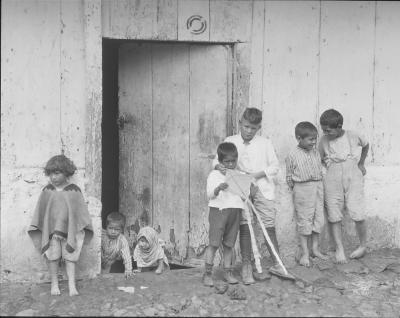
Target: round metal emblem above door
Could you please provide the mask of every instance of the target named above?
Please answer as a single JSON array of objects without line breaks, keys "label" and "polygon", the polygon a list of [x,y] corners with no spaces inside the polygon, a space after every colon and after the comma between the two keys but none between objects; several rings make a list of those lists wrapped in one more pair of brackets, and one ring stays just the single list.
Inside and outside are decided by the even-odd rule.
[{"label": "round metal emblem above door", "polygon": [[202,16],[198,15],[193,15],[187,19],[186,25],[188,30],[193,34],[200,34],[204,32],[207,28],[207,23],[205,19]]}]

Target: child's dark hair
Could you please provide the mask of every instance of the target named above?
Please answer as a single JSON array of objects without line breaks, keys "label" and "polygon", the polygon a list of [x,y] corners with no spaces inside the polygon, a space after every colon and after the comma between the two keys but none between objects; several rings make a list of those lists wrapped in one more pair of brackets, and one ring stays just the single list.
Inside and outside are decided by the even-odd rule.
[{"label": "child's dark hair", "polygon": [[256,108],[246,108],[242,116],[242,118],[248,121],[249,123],[257,125],[261,123],[262,121],[262,111]]},{"label": "child's dark hair", "polygon": [[326,126],[330,128],[342,128],[343,122],[343,117],[340,112],[334,109],[328,109],[321,114],[320,119],[320,124]]},{"label": "child's dark hair", "polygon": [[106,220],[107,227],[110,223],[120,223],[122,228],[122,230],[125,226],[126,221],[126,217],[122,214],[118,212],[113,212],[109,214],[108,213]]},{"label": "child's dark hair", "polygon": [[227,155],[231,155],[237,157],[238,157],[238,152],[236,146],[232,143],[228,142],[224,142],[220,144],[219,145],[217,149],[218,161],[221,162]]},{"label": "child's dark hair", "polygon": [[317,129],[312,123],[307,121],[302,121],[304,122],[299,122],[295,127],[295,136],[298,137],[303,138],[316,134],[318,134],[318,130]]},{"label": "child's dark hair", "polygon": [[69,177],[73,175],[77,169],[74,163],[68,158],[64,155],[56,155],[49,159],[45,166],[44,171],[45,175],[48,176],[52,173],[57,171],[61,172],[67,177]]}]

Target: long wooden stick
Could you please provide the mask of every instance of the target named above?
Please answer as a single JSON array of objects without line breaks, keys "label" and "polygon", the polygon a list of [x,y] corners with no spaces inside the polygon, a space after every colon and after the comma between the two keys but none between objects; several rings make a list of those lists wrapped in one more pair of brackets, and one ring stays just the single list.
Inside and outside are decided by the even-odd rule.
[{"label": "long wooden stick", "polygon": [[251,201],[250,200],[246,200],[246,201],[251,207],[253,211],[257,218],[258,222],[259,222],[264,235],[272,251],[280,266],[283,268],[285,275],[289,274],[288,273],[283,263],[275,249],[268,234],[262,221],[260,217],[258,212]]},{"label": "long wooden stick", "polygon": [[248,207],[246,210],[245,208],[245,216],[248,223],[250,233],[251,241],[251,245],[255,261],[256,268],[258,273],[262,273],[261,260],[261,255],[258,248],[255,237],[250,214]]}]

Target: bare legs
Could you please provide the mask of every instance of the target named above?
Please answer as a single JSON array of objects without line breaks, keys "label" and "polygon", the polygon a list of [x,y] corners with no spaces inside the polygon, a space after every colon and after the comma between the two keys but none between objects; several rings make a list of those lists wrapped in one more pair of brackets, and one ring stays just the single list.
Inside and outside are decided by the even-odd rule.
[{"label": "bare legs", "polygon": [[59,260],[55,260],[57,261],[48,261],[48,268],[50,273],[51,279],[51,295],[59,295],[61,294],[59,289],[58,280],[58,268]]},{"label": "bare legs", "polygon": [[347,263],[347,260],[344,251],[344,249],[342,241],[342,236],[341,221],[333,223],[332,224],[331,222],[333,238],[336,246],[335,259],[336,263],[341,264]]},{"label": "bare legs", "polygon": [[[311,266],[310,265],[310,260],[309,258],[310,254],[308,248],[308,239],[310,235],[301,235],[300,233],[300,243],[302,251],[302,255],[299,261],[300,265],[307,267]],[[311,236],[312,244],[312,253],[314,257],[317,257],[321,259],[326,260],[328,257],[320,252],[318,240],[319,240],[319,233],[313,232],[312,232]]]},{"label": "bare legs", "polygon": [[301,234],[299,235],[300,239],[300,243],[302,251],[302,253],[301,257],[299,261],[300,265],[307,267],[311,266],[310,265],[309,255],[308,246],[308,235],[301,235]]},{"label": "bare legs", "polygon": [[[330,223],[332,227],[332,232],[336,247],[335,257],[338,264],[342,264],[347,263],[347,260],[344,251],[342,240],[342,236],[341,221],[334,223]],[[366,251],[367,229],[366,225],[365,220],[360,221],[355,221],[355,226],[357,234],[359,238],[360,244],[356,250],[351,253],[350,258],[352,259],[359,258],[365,255]]]},{"label": "bare legs", "polygon": [[355,221],[355,225],[356,231],[360,241],[360,245],[359,246],[356,250],[351,253],[350,258],[352,259],[359,258],[365,255],[366,251],[367,230],[367,228],[365,220],[361,220],[363,221]]},{"label": "bare legs", "polygon": [[[48,261],[48,266],[51,277],[51,295],[61,295],[58,282],[58,272],[59,260],[55,260],[57,261]],[[68,278],[69,294],[70,296],[74,296],[79,295],[79,294],[76,288],[75,281],[75,262],[71,262],[66,260],[65,262],[66,266],[66,270]]]},{"label": "bare legs", "polygon": [[74,296],[79,295],[79,294],[76,288],[75,279],[75,262],[72,262],[65,260],[67,276],[68,276],[69,295],[72,296]]},{"label": "bare legs", "polygon": [[158,262],[158,266],[155,272],[157,274],[161,274],[163,272],[164,268],[164,263],[163,259],[159,259]]}]

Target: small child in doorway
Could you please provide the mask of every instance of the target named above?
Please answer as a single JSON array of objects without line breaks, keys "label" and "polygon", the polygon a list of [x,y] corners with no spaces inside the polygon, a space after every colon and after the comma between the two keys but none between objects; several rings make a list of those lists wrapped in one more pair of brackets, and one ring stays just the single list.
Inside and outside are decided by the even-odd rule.
[{"label": "small child in doorway", "polygon": [[315,147],[317,140],[318,132],[316,127],[311,122],[299,122],[295,128],[295,136],[298,142],[297,147],[290,152],[286,159],[286,180],[288,185],[293,191],[293,198],[297,221],[297,230],[299,235],[302,252],[299,263],[304,266],[309,267],[310,263],[308,245],[308,239],[311,238],[312,244],[312,252],[314,256],[326,260],[327,256],[321,253],[318,246],[320,233],[324,224],[323,187],[322,178],[322,167],[320,155]]},{"label": "small child in doorway", "polygon": [[[279,170],[279,163],[272,143],[270,139],[256,134],[261,129],[262,117],[262,111],[256,108],[246,108],[239,122],[239,134],[226,137],[225,142],[230,142],[234,143],[238,151],[238,160],[237,165],[238,169],[252,176],[255,180],[256,190],[251,193],[251,199],[260,216],[268,234],[277,253],[279,254],[279,249],[275,226],[276,211],[275,204],[275,180]],[[252,254],[250,232],[245,216],[242,214],[240,220],[240,228],[239,235],[241,255],[243,260],[242,273],[242,279],[244,284],[251,284],[255,283],[254,276],[259,280],[269,279],[271,274],[264,272],[260,275],[255,270],[255,265],[252,261]],[[280,276],[285,276],[284,272],[267,242],[267,248],[273,260],[274,265],[269,270],[270,273]],[[224,174],[226,169],[223,165],[214,159],[213,166]]]},{"label": "small child in doorway", "polygon": [[130,251],[129,243],[123,234],[123,230],[125,226],[126,219],[124,215],[118,212],[113,212],[108,214],[106,220],[107,222],[106,229],[102,229],[101,251],[101,264],[103,273],[109,273],[112,265],[116,261],[122,259],[124,263],[125,269],[125,277],[129,278],[133,276],[132,267],[132,257]]},{"label": "small child in doorway", "polygon": [[146,227],[141,228],[137,236],[137,244],[134,251],[134,259],[136,262],[138,267],[137,272],[141,272],[143,268],[147,268],[157,266],[155,273],[158,274],[162,274],[164,270],[165,266],[169,267],[168,260],[161,245],[161,241],[158,237],[158,234],[156,230],[149,226],[144,226]]},{"label": "small child in doorway", "polygon": [[[364,164],[366,158],[369,150],[369,144],[367,140],[359,134],[353,131],[342,129],[343,117],[337,110],[329,109],[322,113],[320,117],[320,124],[324,134],[319,143],[319,149],[322,160],[327,169],[324,179],[324,199],[327,210],[329,224],[331,225],[333,237],[336,247],[335,258],[337,263],[342,264],[347,262],[342,241],[341,222],[343,218],[343,210],[347,209],[350,217],[354,220],[357,234],[359,238],[360,244],[358,248],[350,254],[350,258],[361,258],[366,252],[367,228],[365,221],[364,176],[366,172]],[[361,146],[361,152],[359,160],[356,152]]]},{"label": "small child in doorway", "polygon": [[69,182],[69,178],[74,174],[77,169],[73,162],[64,155],[58,155],[51,158],[47,163],[44,169],[45,175],[49,176],[50,182],[42,191],[39,197],[34,213],[28,233],[31,237],[35,245],[46,258],[51,279],[51,295],[60,295],[60,291],[58,283],[58,269],[61,258],[65,260],[66,271],[68,277],[69,295],[74,296],[79,294],[76,288],[75,279],[75,265],[79,258],[84,240],[86,244],[93,235],[93,230],[89,213],[84,199],[80,189],[77,185]]},{"label": "small child in doorway", "polygon": [[[212,270],[216,251],[217,251],[222,242],[223,246],[223,255],[224,279],[230,284],[237,284],[238,280],[233,275],[232,270],[232,259],[233,253],[232,248],[234,247],[239,229],[240,215],[244,208],[244,204],[240,196],[225,190],[229,187],[226,181],[226,176],[218,170],[212,170],[207,179],[207,195],[209,199],[209,244],[207,247],[205,255],[205,272],[203,278],[203,284],[210,287],[214,286],[212,275]],[[226,169],[235,169],[237,165],[238,153],[236,146],[232,143],[223,142],[219,145],[217,149],[218,162]]]}]

